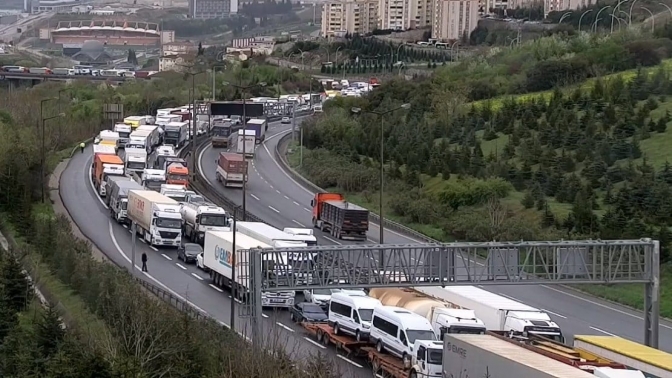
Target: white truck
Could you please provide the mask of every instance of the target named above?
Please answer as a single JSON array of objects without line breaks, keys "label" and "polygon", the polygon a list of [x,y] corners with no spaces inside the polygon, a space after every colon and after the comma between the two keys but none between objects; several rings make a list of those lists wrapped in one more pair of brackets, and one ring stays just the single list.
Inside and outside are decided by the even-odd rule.
[{"label": "white truck", "polygon": [[153,154],[152,159],[152,169],[163,169],[167,158],[176,158],[177,155],[173,146],[167,145],[163,145],[156,148]]},{"label": "white truck", "polygon": [[182,116],[180,115],[176,115],[168,114],[166,115],[157,115],[156,121],[156,125],[159,125],[164,127],[168,124],[172,122],[181,122],[182,120]]},{"label": "white truck", "polygon": [[149,153],[151,151],[149,147],[147,136],[142,132],[135,131],[130,134],[129,141],[126,143],[125,148],[126,150],[135,149],[140,149],[144,150]]},{"label": "white truck", "polygon": [[[261,241],[269,245],[274,248],[304,248],[308,246],[306,243],[295,239],[293,235],[288,234],[263,222],[236,222],[236,231]],[[282,256],[283,263],[293,270],[298,282],[308,284],[312,282],[312,265],[314,254],[309,252],[303,252],[301,253],[293,253]],[[292,264],[297,265],[292,268]]]},{"label": "white truck", "polygon": [[147,157],[147,151],[143,149],[135,148],[130,148],[125,150],[124,154],[125,166],[126,174],[130,175],[133,171],[140,175],[144,171],[146,167]]},{"label": "white truck", "polygon": [[246,131],[255,131],[255,143],[262,143],[265,139],[265,135],[268,128],[268,121],[264,118],[255,118],[253,119],[249,119],[245,125]]},{"label": "white truck", "polygon": [[181,228],[182,222],[179,203],[157,192],[145,190],[141,191],[131,190],[128,196],[128,205],[127,214],[129,219],[136,224],[138,234],[149,244],[153,246],[170,246],[177,247],[181,245]]},{"label": "white truck", "polygon": [[109,190],[107,190],[106,202],[108,203],[111,218],[120,223],[128,223],[127,211],[128,207],[128,195],[131,190],[145,190],[138,182],[131,180],[114,180],[110,186],[110,181],[108,179],[108,184]]},{"label": "white truck", "polygon": [[380,300],[383,305],[401,307],[424,317],[430,322],[435,332],[442,341],[446,333],[459,333],[482,334],[486,333],[486,327],[483,321],[477,318],[474,311],[460,308],[452,303],[438,300],[414,290],[410,289],[388,288],[374,288],[369,291],[369,296]]},{"label": "white truck", "polygon": [[[271,246],[249,236],[238,232],[235,236],[236,281],[232,282],[232,268],[234,245],[233,241],[234,235],[233,231],[226,232],[220,231],[206,231],[204,245],[203,264],[210,272],[210,277],[214,285],[230,288],[235,299],[245,300],[250,290],[249,279],[250,275],[249,266],[250,256],[243,251],[258,248],[271,248]],[[269,292],[262,291],[262,306],[268,307],[291,308],[294,304],[295,293],[291,291]],[[280,276],[288,274],[287,267],[280,263],[273,261],[264,261],[261,274],[266,277],[272,274]]]},{"label": "white truck", "polygon": [[142,173],[140,183],[146,188],[153,191],[160,192],[162,186],[165,185],[166,181],[165,171],[157,169],[145,169]]},{"label": "white truck", "polygon": [[151,151],[156,147],[160,145],[162,138],[163,134],[163,130],[159,126],[151,125],[144,125],[137,127],[136,132],[146,133],[150,150]]},{"label": "white truck", "polygon": [[94,139],[94,144],[105,144],[112,145],[118,147],[119,134],[117,132],[109,130],[102,130]]},{"label": "white truck", "polygon": [[130,135],[132,131],[131,126],[123,123],[117,123],[114,127],[114,131],[118,133],[119,136],[118,145],[119,148],[125,148],[126,144],[128,143],[130,139]]},{"label": "white truck", "polygon": [[313,233],[313,229],[303,228],[294,228],[288,227],[283,229],[284,232],[292,236],[295,240],[300,241],[305,243],[309,246],[317,246],[317,239]]},{"label": "white truck", "polygon": [[237,135],[236,151],[239,155],[244,153],[245,157],[253,157],[255,152],[255,147],[256,143],[255,138],[255,130],[245,130],[245,134],[243,136],[243,130],[238,130]]},{"label": "white truck", "polygon": [[116,155],[116,151],[115,147],[111,145],[101,144],[94,144],[93,147],[93,151],[94,157],[96,154],[111,155]]},{"label": "white truck", "polygon": [[546,312],[513,300],[473,286],[448,286],[444,287],[415,287],[416,290],[428,295],[454,304],[462,308],[473,310],[478,318],[482,320],[489,331],[500,331],[535,334],[561,342],[565,342],[560,328],[550,317]]},{"label": "white truck", "polygon": [[185,238],[191,241],[202,245],[203,244],[206,231],[229,231],[229,219],[224,209],[213,204],[181,203],[181,211],[183,222],[183,233]]},{"label": "white truck", "polygon": [[534,352],[514,343],[489,334],[480,335],[460,334],[448,334],[444,339],[442,366],[442,374],[431,376],[454,377],[481,377],[558,378],[589,378],[594,376],[578,368]]},{"label": "white truck", "polygon": [[183,185],[171,184],[162,184],[160,189],[160,193],[168,197],[173,199],[178,202],[184,202],[186,198],[188,191]]}]

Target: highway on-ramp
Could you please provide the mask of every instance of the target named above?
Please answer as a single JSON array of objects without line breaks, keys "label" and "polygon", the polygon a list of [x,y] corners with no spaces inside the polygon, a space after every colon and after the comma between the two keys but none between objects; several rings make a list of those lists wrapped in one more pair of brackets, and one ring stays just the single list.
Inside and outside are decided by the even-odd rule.
[{"label": "highway on-ramp", "polygon": [[[499,285],[495,286],[483,285],[483,289],[496,293],[544,310],[559,324],[570,343],[574,335],[594,334],[599,335],[617,335],[640,343],[644,343],[644,320],[641,312],[598,299],[560,286],[540,285]],[[281,136],[288,132],[291,126],[271,123],[265,142],[256,148],[253,168],[250,172],[247,190],[247,210],[277,227],[311,227],[312,217],[310,210],[310,202],[314,194],[296,182],[284,171],[276,160],[274,151]],[[202,172],[210,183],[222,194],[239,204],[242,202],[242,190],[226,189],[215,180],[216,157],[220,151],[207,146],[198,157]],[[660,327],[659,348],[672,353],[672,322],[661,320]],[[385,230],[385,243],[402,244],[419,242],[411,238]],[[320,244],[348,244],[349,242],[334,239],[326,234],[316,231]],[[377,243],[379,231],[377,225],[372,225],[368,237],[370,242]]]},{"label": "highway on-ramp", "polygon": [[[110,259],[119,265],[129,267],[132,255],[131,235],[128,229],[118,224],[109,217],[109,211],[94,191],[90,176],[90,169],[92,161],[92,150],[89,146],[84,153],[75,154],[60,179],[60,194],[69,213],[82,232]],[[135,274],[145,280],[170,292],[178,298],[189,301],[197,309],[206,313],[226,326],[229,322],[231,298],[228,293],[212,285],[207,275],[193,266],[177,261],[175,249],[157,249],[141,242],[137,237],[136,245]],[[267,342],[282,346],[291,356],[308,359],[326,348],[316,343],[290,322],[286,311],[271,311],[264,313],[263,332]],[[345,376],[360,377],[370,376],[370,372],[361,365],[339,355],[337,359],[333,356],[329,358]],[[239,318],[236,323],[236,331],[250,336],[251,330],[248,320]],[[148,273],[139,272],[140,259],[143,252],[148,255]],[[235,311],[241,310],[238,305]]]}]

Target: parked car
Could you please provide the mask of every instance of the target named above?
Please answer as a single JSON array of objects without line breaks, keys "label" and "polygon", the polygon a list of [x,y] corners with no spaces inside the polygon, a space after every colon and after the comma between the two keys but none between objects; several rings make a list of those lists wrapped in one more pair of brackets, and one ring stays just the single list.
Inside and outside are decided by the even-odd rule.
[{"label": "parked car", "polygon": [[314,303],[318,305],[324,307],[328,306],[329,301],[333,293],[342,291],[339,289],[307,289],[303,291],[304,297],[306,302]]},{"label": "parked car", "polygon": [[182,260],[186,263],[197,263],[197,256],[203,253],[203,249],[200,245],[193,243],[185,243],[178,248],[177,256],[178,260]]},{"label": "parked car", "polygon": [[291,123],[291,119],[288,117],[282,117],[281,122],[281,124],[289,124]]},{"label": "parked car", "polygon": [[290,317],[292,321],[297,322],[325,322],[329,319],[325,312],[319,305],[307,302],[301,302],[296,304],[290,308]]}]

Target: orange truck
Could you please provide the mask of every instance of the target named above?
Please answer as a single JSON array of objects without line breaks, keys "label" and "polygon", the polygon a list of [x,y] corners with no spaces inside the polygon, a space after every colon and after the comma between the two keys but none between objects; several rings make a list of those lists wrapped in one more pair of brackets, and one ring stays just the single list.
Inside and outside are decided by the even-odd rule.
[{"label": "orange truck", "polygon": [[166,184],[173,184],[182,185],[188,188],[189,184],[189,171],[186,165],[178,162],[174,162],[167,165],[166,172]]},{"label": "orange truck", "polygon": [[119,156],[105,153],[96,153],[94,157],[93,165],[91,170],[92,180],[98,194],[102,197],[106,197],[106,181],[108,176],[124,176],[124,163]]},{"label": "orange truck", "polygon": [[312,210],[312,222],[314,227],[330,233],[333,237],[340,239],[348,238],[356,240],[367,240],[366,236],[369,226],[369,211],[363,207],[347,202],[342,194],[334,193],[317,193],[311,202]]}]

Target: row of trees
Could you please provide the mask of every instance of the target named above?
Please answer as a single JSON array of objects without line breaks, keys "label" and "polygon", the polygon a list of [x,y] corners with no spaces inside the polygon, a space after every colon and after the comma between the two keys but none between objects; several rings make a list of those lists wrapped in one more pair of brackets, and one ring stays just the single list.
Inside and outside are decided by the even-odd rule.
[{"label": "row of trees", "polygon": [[[376,172],[380,153],[380,125],[371,115],[351,116],[348,109],[359,107],[365,111],[383,111],[401,103],[411,103],[409,112],[398,111],[388,116],[384,133],[389,204],[396,214],[411,222],[432,225],[446,237],[476,237],[475,230],[496,240],[537,239],[551,235],[562,237],[613,237],[620,234],[635,237],[657,237],[661,239],[665,258],[670,258],[668,229],[672,224],[667,198],[672,192],[671,168],[658,158],[653,167],[646,154],[660,155],[660,151],[647,151],[642,146],[643,141],[665,134],[672,117],[658,107],[672,92],[672,82],[665,69],[661,68],[651,75],[641,70],[627,82],[620,76],[607,81],[597,80],[589,91],[578,89],[567,95],[557,89],[548,97],[537,97],[525,102],[508,99],[496,106],[490,102],[464,109],[464,95],[448,92],[434,83],[388,82],[364,99],[340,98],[329,103],[326,116],[306,123],[304,127],[304,143],[313,150],[304,161],[304,171],[324,187],[337,186],[351,192],[367,193],[375,203],[373,194],[378,188]],[[524,208],[540,210],[532,215],[524,211],[514,221],[525,222],[526,227],[500,228],[487,234],[481,226],[471,229],[456,224],[471,218],[469,211],[477,212],[493,198],[504,198],[514,190],[525,193]],[[568,215],[556,216],[550,206],[554,203],[566,203],[572,209]],[[324,163],[330,168],[319,169]],[[520,211],[513,207],[506,211]],[[332,161],[325,163],[326,155]]]},{"label": "row of trees", "polygon": [[340,48],[342,57],[347,54],[349,60],[354,62],[357,58],[361,59],[374,58],[386,63],[394,63],[399,61],[413,63],[413,62],[440,61],[450,61],[451,55],[449,51],[441,51],[418,48],[386,42],[376,38],[370,37],[364,37],[358,34],[354,34],[348,38],[345,42],[337,42],[330,44],[329,50],[335,52]]},{"label": "row of trees", "polygon": [[608,36],[591,34],[574,34],[558,33],[523,44],[519,47],[511,48],[492,49],[486,54],[461,59],[459,63],[451,65],[450,69],[437,71],[436,79],[458,92],[467,92],[467,100],[473,101],[491,98],[507,94],[515,94],[549,90],[556,86],[563,86],[581,82],[587,78],[598,77],[639,67],[655,66],[665,59],[672,57],[672,39],[657,35],[653,36],[637,29],[628,29]]},{"label": "row of trees", "polygon": [[[149,296],[129,274],[108,263],[100,263],[91,258],[90,244],[75,237],[66,218],[55,216],[48,206],[40,205],[42,189],[42,151],[46,152],[47,173],[58,159],[57,152],[93,135],[104,125],[101,109],[103,103],[124,103],[127,114],[150,114],[154,108],[185,104],[191,80],[172,78],[121,86],[119,91],[109,87],[80,82],[65,87],[54,83],[46,83],[24,91],[0,92],[0,178],[0,211],[20,239],[29,241],[20,245],[18,255],[31,261],[40,260],[65,287],[84,303],[86,310],[82,313],[64,313],[64,318],[74,320],[67,333],[56,333],[53,321],[47,322],[49,337],[33,334],[20,322],[14,329],[9,308],[18,313],[28,304],[26,283],[13,287],[14,281],[2,279],[0,289],[0,335],[5,337],[0,344],[0,375],[15,377],[224,377],[265,377],[271,372],[278,377],[328,377],[337,376],[320,356],[294,368],[280,347],[283,342],[271,334],[266,339],[272,344],[270,353],[254,351],[246,341],[212,321],[198,321]],[[49,121],[44,130],[44,150],[41,149],[42,129],[31,125],[40,125],[40,99],[53,97],[55,93],[61,93],[60,99],[44,103],[42,118],[63,111],[66,117]],[[2,266],[11,266],[11,260],[3,259]],[[144,93],[154,93],[151,97],[143,97]],[[17,264],[12,271],[21,271]],[[6,298],[12,303],[6,304],[2,298]]]}]

